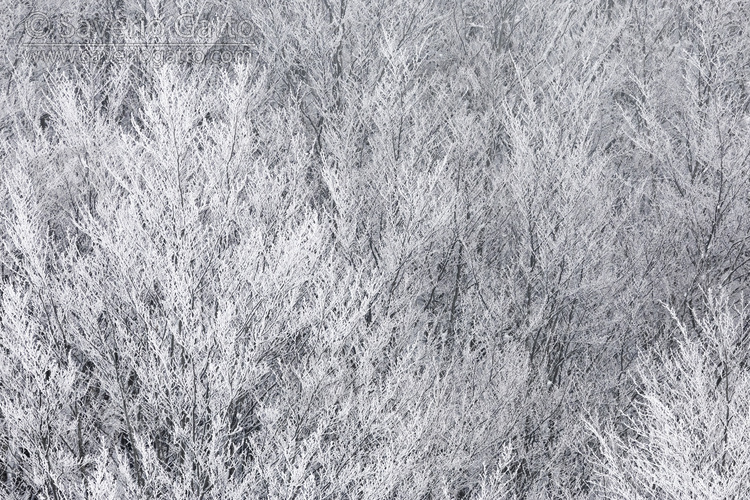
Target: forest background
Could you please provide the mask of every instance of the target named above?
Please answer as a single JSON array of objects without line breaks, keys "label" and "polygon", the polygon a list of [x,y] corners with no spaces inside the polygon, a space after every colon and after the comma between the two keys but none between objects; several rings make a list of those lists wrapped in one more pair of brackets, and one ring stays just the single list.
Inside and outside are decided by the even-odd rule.
[{"label": "forest background", "polygon": [[[746,293],[750,268],[750,5],[744,0],[575,0],[291,0],[283,2],[36,2],[3,0],[0,34],[5,55],[0,70],[0,494],[9,499],[634,499],[742,499],[750,497],[750,327]],[[180,31],[158,32],[158,23],[174,27],[182,19]],[[195,48],[217,55],[197,62]]]}]

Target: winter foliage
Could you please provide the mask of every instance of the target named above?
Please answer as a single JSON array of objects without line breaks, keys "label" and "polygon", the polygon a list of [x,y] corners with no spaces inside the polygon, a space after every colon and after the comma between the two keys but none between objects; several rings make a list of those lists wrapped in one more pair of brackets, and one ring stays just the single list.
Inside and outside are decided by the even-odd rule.
[{"label": "winter foliage", "polygon": [[[292,0],[281,2],[137,2],[110,0],[98,4],[5,2],[0,19],[5,58],[0,73],[0,497],[14,500],[133,499],[742,499],[750,497],[750,184],[750,6],[744,1],[499,0]],[[243,57],[197,62],[155,60],[156,40],[92,30],[86,44],[68,45],[55,26],[95,26],[103,20],[167,20],[187,14],[240,23],[252,33]],[[46,53],[29,44],[41,12],[48,21]],[[201,46],[230,50],[226,33],[209,31]]]}]

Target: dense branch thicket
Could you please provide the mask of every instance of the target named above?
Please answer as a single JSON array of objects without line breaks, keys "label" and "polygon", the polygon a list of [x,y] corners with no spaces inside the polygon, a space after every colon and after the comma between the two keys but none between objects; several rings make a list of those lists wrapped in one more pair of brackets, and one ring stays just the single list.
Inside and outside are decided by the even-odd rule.
[{"label": "dense branch thicket", "polygon": [[[0,31],[8,55],[0,68],[0,497],[11,499],[585,499],[741,499],[750,497],[750,318],[744,297],[750,273],[750,9],[746,1],[490,0],[295,0],[275,3],[105,2],[94,6],[7,5]],[[58,20],[153,19],[190,13],[217,20],[228,13],[252,28],[252,58],[227,64],[161,63],[147,56],[149,40],[100,38],[55,62],[27,49],[34,11]],[[115,58],[120,43],[142,51]]]}]

